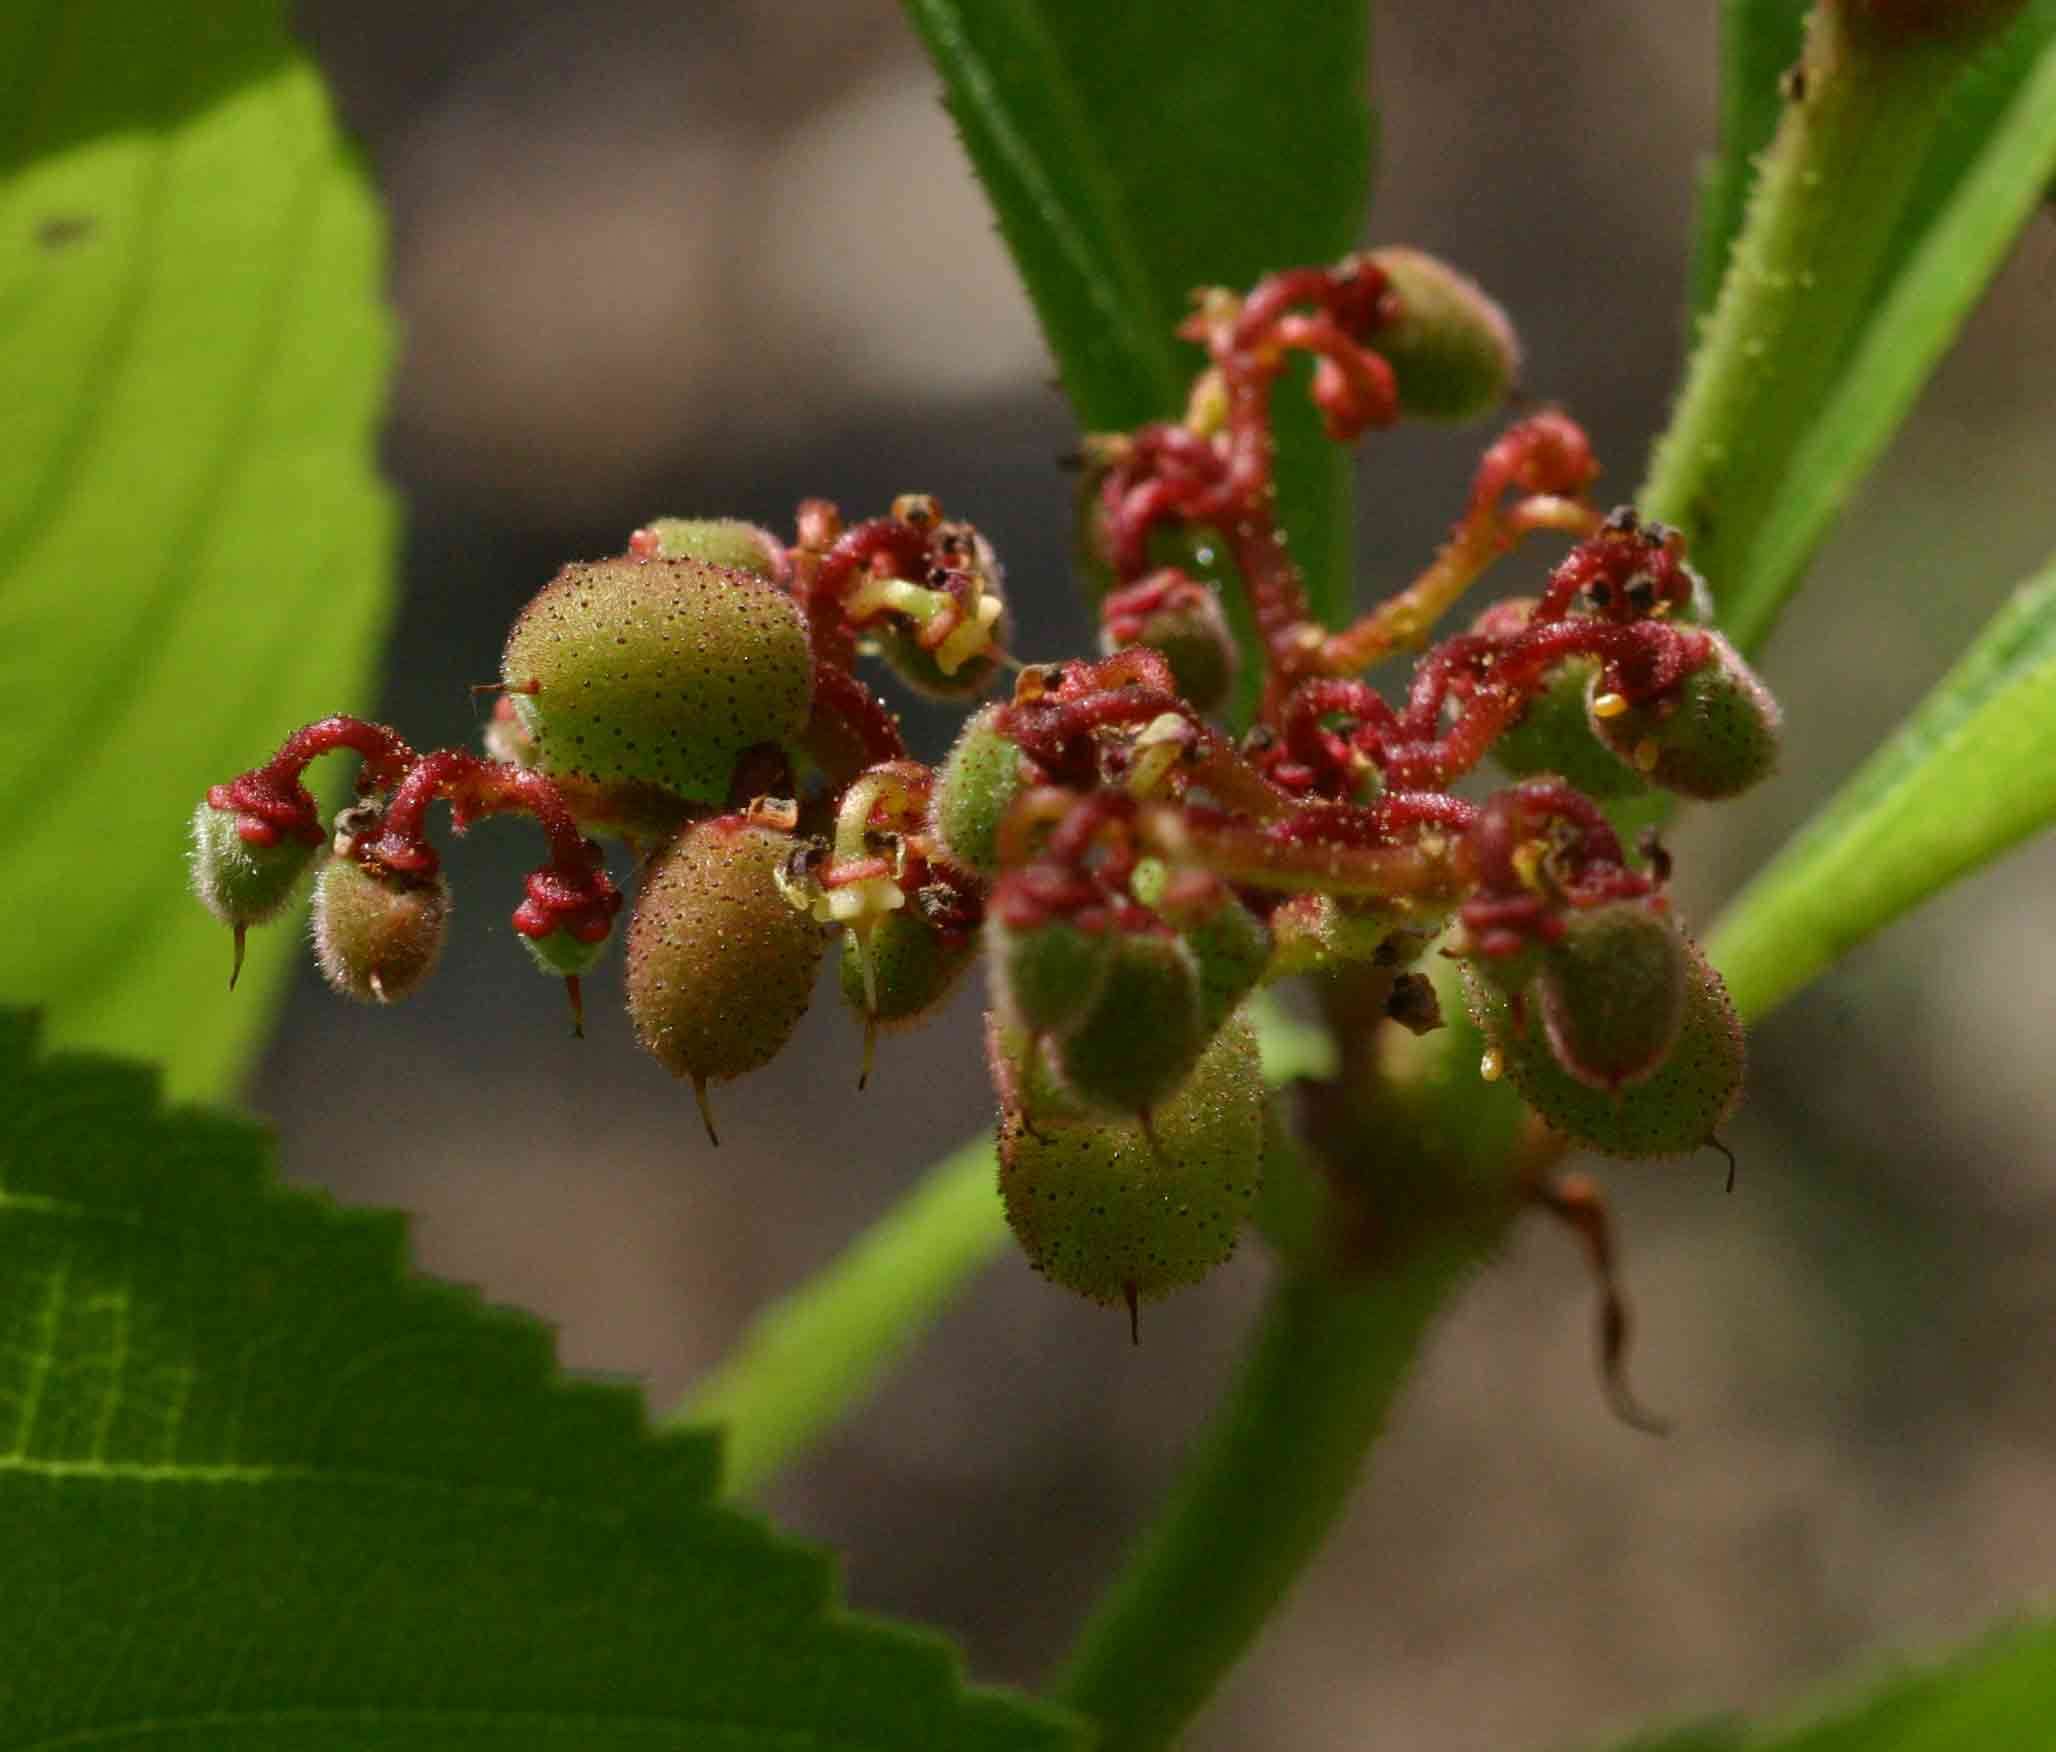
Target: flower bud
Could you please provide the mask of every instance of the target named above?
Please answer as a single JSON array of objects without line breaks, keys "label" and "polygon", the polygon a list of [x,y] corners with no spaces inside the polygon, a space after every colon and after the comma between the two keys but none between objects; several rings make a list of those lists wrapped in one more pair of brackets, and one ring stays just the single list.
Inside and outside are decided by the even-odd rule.
[{"label": "flower bud", "polygon": [[502,673],[518,714],[536,741],[535,764],[547,774],[607,784],[641,780],[692,800],[724,802],[735,757],[746,747],[796,736],[808,719],[813,667],[804,625],[793,600],[759,576],[690,560],[616,559],[568,566],[523,609],[508,638]]},{"label": "flower bud", "polygon": [[1644,900],[1628,899],[1568,913],[1563,937],[1543,948],[1536,989],[1549,1044],[1560,1066],[1580,1083],[1610,1093],[1646,1079],[1661,1065],[1678,1038],[1691,971],[1684,940],[1668,917]]},{"label": "flower bud", "polygon": [[646,557],[693,560],[726,569],[747,572],[768,580],[781,581],[787,572],[784,548],[770,532],[757,525],[735,519],[692,519],[668,517],[655,519],[638,531],[631,543],[631,552],[647,551]]},{"label": "flower bud", "polygon": [[1370,252],[1370,261],[1385,274],[1398,307],[1397,317],[1372,331],[1367,343],[1392,366],[1403,412],[1409,417],[1453,421],[1476,419],[1501,405],[1511,391],[1522,361],[1518,338],[1505,312],[1475,282],[1435,257],[1410,247],[1388,247]]},{"label": "flower bud", "polygon": [[1768,690],[1723,635],[1709,632],[1713,649],[1709,659],[1663,695],[1602,716],[1596,708],[1599,682],[1596,669],[1587,687],[1587,718],[1597,739],[1653,783],[1684,796],[1708,800],[1731,797],[1748,789],[1774,770],[1780,749],[1781,712]]},{"label": "flower bud", "polygon": [[362,1001],[388,1004],[410,995],[431,973],[446,941],[451,904],[450,888],[440,874],[425,878],[403,874],[340,855],[325,861],[316,883],[310,924],[316,958],[324,977],[335,991]]},{"label": "flower bud", "polygon": [[1019,748],[994,726],[999,707],[990,705],[968,720],[944,763],[933,790],[930,816],[931,828],[947,857],[964,868],[991,877],[999,872],[997,840],[1000,823],[1024,786]]},{"label": "flower bud", "polygon": [[676,1075],[692,1080],[705,1114],[705,1085],[744,1074],[769,1062],[788,1040],[807,1007],[824,944],[822,929],[780,893],[776,874],[801,844],[793,835],[739,814],[690,823],[647,867],[631,919],[626,952],[627,1005],[639,1042]]},{"label": "flower bud", "polygon": [[1053,1063],[1067,1090],[1085,1102],[1124,1115],[1147,1115],[1182,1085],[1206,1043],[1198,968],[1192,952],[1174,936],[1119,931],[1102,984],[1081,1019],[1056,1038],[1050,1050]]},{"label": "flower bud", "polygon": [[1740,1097],[1746,1060],[1741,1026],[1722,983],[1695,944],[1681,939],[1686,968],[1681,1018],[1676,1039],[1660,1064],[1640,1081],[1610,1093],[1576,1077],[1560,1063],[1547,1029],[1528,1018],[1525,1026],[1516,1026],[1513,1000],[1465,967],[1466,995],[1476,1020],[1520,1094],[1548,1123],[1580,1143],[1616,1157],[1651,1157],[1687,1154],[1709,1143]]},{"label": "flower bud", "polygon": [[190,879],[196,897],[224,923],[240,929],[269,921],[287,907],[322,848],[322,836],[308,839],[203,800],[191,821]]},{"label": "flower bud", "polygon": [[[1221,1028],[1179,1091],[1154,1110],[1149,1134],[1134,1118],[1107,1118],[1070,1101],[1062,1092],[1040,1087],[1027,1104],[1005,1098],[1000,1129],[1000,1188],[1010,1225],[1034,1270],[1101,1305],[1131,1307],[1197,1281],[1229,1257],[1260,1186],[1264,1095],[1254,1031],[1238,1016]],[[1018,1093],[1029,1042],[994,1022],[988,1025],[1001,1091]]]}]

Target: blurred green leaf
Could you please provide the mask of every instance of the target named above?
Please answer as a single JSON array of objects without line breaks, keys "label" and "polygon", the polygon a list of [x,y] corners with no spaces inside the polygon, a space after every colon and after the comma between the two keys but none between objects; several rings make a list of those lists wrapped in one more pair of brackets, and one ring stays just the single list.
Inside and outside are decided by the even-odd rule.
[{"label": "blurred green leaf", "polygon": [[[1118,430],[1179,413],[1199,355],[1172,338],[1196,285],[1243,286],[1277,267],[1333,259],[1355,245],[1368,197],[1372,128],[1364,90],[1368,56],[1368,6],[1348,1],[1312,8],[1250,6],[1243,0],[1190,0],[1170,19],[1161,8],[1110,5],[1101,0],[905,0],[944,82],[949,104],[1036,306],[1072,404],[1088,429]],[[1351,599],[1348,460],[1323,438],[1304,396],[1288,385],[1278,399],[1280,509],[1319,613],[1334,619]]]},{"label": "blurred green leaf", "polygon": [[279,0],[168,7],[142,0],[8,8],[0,32],[8,143],[0,153],[0,307],[8,319],[0,382],[9,428],[0,474],[0,647],[10,714],[0,784],[14,924],[0,959],[0,996],[44,1004],[56,1042],[107,1047],[160,1061],[177,1093],[221,1090],[237,1076],[269,1020],[295,935],[289,926],[258,935],[241,989],[226,997],[227,934],[185,894],[185,826],[205,787],[259,761],[298,721],[363,702],[388,604],[395,513],[371,463],[391,334],[380,298],[384,228],[361,165],[339,136],[318,76],[288,37]]},{"label": "blurred green leaf", "polygon": [[99,1056],[35,1057],[28,1018],[0,1015],[0,1532],[9,1581],[0,1595],[0,1744],[245,1748],[649,1749],[749,1752],[835,1747],[897,1752],[1059,1752],[1082,1741],[1057,1711],[963,1686],[940,1640],[847,1615],[837,1606],[830,1560],[712,1502],[720,1463],[714,1434],[650,1435],[633,1389],[561,1381],[541,1324],[406,1272],[404,1222],[393,1213],[349,1212],[275,1182],[263,1133],[223,1114],[161,1108],[149,1072]]},{"label": "blurred green leaf", "polygon": [[2019,590],[1913,715],[1733,903],[1709,939],[1708,949],[1744,1015],[1757,1018],[1864,939],[1959,877],[1991,860],[2056,817],[2056,564]]},{"label": "blurred green leaf", "polygon": [[2056,3],[2033,9],[1969,83],[1982,100],[1978,110],[1955,109],[1937,158],[1946,158],[1950,175],[1927,174],[1916,210],[1894,244],[1896,255],[1879,305],[1792,456],[1784,484],[1724,601],[1723,620],[1745,650],[1759,643],[1845,503],[1896,433],[2056,175]]},{"label": "blurred green leaf", "polygon": [[1783,105],[1781,78],[1799,57],[1810,0],[1724,0],[1720,10],[1718,153],[1704,167],[1691,266],[1689,313],[1693,330],[1714,305],[1754,179],[1756,158],[1772,140]]}]

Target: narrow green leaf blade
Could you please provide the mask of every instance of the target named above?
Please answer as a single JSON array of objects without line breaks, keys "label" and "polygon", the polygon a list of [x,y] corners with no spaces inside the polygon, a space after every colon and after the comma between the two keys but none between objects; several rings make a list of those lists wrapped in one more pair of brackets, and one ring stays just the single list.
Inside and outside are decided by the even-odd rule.
[{"label": "narrow green leaf blade", "polygon": [[1847,365],[1792,456],[1784,485],[1723,605],[1723,621],[1744,650],[1759,643],[1841,509],[1889,443],[2056,175],[2056,7],[2042,7],[2032,17],[2048,21],[2037,54],[1947,199],[1911,246]]},{"label": "narrow green leaf blade", "polygon": [[[1235,0],[1191,0],[1169,24],[1160,9],[1075,0],[907,0],[908,10],[943,78],[952,110],[1037,308],[1070,397],[1087,427],[1115,430],[1178,413],[1198,356],[1171,338],[1195,285],[1243,285],[1275,267],[1334,258],[1354,245],[1368,196],[1371,149],[1364,81],[1368,57],[1367,6],[1349,0],[1316,8],[1256,8]],[[1279,427],[1281,510],[1321,614],[1339,614],[1348,597],[1349,502],[1346,463],[1322,438],[1302,395],[1281,394]]]},{"label": "narrow green leaf blade", "polygon": [[1713,308],[1755,176],[1755,159],[1771,143],[1782,105],[1781,78],[1799,56],[1810,0],[1725,0],[1721,8],[1718,134],[1717,153],[1704,168],[1691,268],[1690,313],[1692,329]]},{"label": "narrow green leaf blade", "polygon": [[389,1213],[347,1212],[274,1181],[263,1134],[222,1114],[160,1108],[149,1073],[96,1055],[34,1059],[28,1019],[0,1014],[0,1549],[9,1554],[0,1604],[0,1747],[123,1744],[226,1749],[494,1748],[498,1752],[790,1751],[796,1747],[903,1752],[1059,1752],[1084,1740],[1057,1711],[961,1686],[954,1659],[937,1639],[852,1617],[838,1608],[829,1560],[713,1503],[719,1456],[711,1434],[650,1435],[632,1389],[561,1381],[540,1323],[406,1273],[402,1221]]},{"label": "narrow green leaf blade", "polygon": [[380,297],[384,228],[360,165],[339,135],[317,75],[287,37],[280,0],[169,8],[145,0],[82,0],[8,10],[0,32],[9,143],[0,153],[0,402],[9,412],[0,462],[0,668],[10,708],[0,779],[14,925],[0,954],[0,996],[47,1005],[53,1038],[158,1059],[181,1094],[222,1089],[257,1043],[290,956],[290,926],[260,936],[235,1001],[223,1002],[228,935],[184,893],[185,825],[206,786],[258,762],[295,723],[367,698],[372,654],[388,608],[394,509],[371,464],[391,335]]},{"label": "narrow green leaf blade", "polygon": [[1730,906],[1707,945],[1743,1015],[1758,1018],[1864,939],[1942,888],[2056,819],[2056,564],[2021,589],[1904,725]]}]

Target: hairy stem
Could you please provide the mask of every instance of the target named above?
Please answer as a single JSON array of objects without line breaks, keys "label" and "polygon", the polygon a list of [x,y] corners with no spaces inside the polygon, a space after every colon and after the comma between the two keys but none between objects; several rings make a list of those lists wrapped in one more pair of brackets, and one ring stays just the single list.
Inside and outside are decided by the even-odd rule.
[{"label": "hairy stem", "polygon": [[1852,23],[1845,6],[1817,6],[1782,121],[1766,158],[1719,295],[1640,499],[1645,512],[1685,530],[1693,556],[1723,604],[1743,585],[1766,519],[1786,484],[1791,459],[1832,387],[1867,316],[1897,228],[1958,74],[1970,63],[1976,40],[1913,37]]},{"label": "hairy stem", "polygon": [[668,1417],[669,1423],[715,1423],[725,1426],[724,1490],[731,1496],[746,1496],[868,1394],[878,1378],[919,1338],[971,1275],[998,1254],[1007,1238],[991,1143],[982,1139],[959,1149],[934,1166],[910,1194],[859,1237],[830,1268],[758,1317],[739,1349]]},{"label": "hairy stem", "polygon": [[1417,1257],[1393,1275],[1362,1283],[1287,1275],[1274,1286],[1240,1376],[1172,1496],[1087,1624],[1055,1688],[1056,1697],[1094,1718],[1102,1730],[1098,1752],[1143,1752],[1172,1745],[1249,1644],[1320,1544],[1354,1489],[1365,1453],[1384,1426],[1429,1322],[1478,1256],[1470,1247],[1444,1246]]}]

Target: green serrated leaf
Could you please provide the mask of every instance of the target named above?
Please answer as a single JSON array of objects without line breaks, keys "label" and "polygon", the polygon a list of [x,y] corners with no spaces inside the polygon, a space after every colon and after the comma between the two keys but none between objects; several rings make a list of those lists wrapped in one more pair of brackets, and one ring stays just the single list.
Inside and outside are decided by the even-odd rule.
[{"label": "green serrated leaf", "polygon": [[[1236,0],[1191,0],[1169,21],[1160,9],[1070,0],[907,0],[907,8],[943,78],[949,103],[1037,309],[1069,394],[1087,428],[1117,430],[1178,413],[1198,356],[1171,338],[1195,285],[1244,285],[1276,267],[1335,258],[1355,244],[1368,196],[1371,149],[1364,81],[1368,57],[1368,8],[1351,2],[1314,8],[1257,8]],[[1324,440],[1303,395],[1281,394],[1278,426],[1281,511],[1320,613],[1333,619],[1349,602],[1349,479],[1345,460]]]},{"label": "green serrated leaf", "polygon": [[1707,945],[1743,1015],[1757,1018],[1878,929],[2056,818],[2056,565],[2022,588],[1903,726],[1734,902]]},{"label": "green serrated leaf", "polygon": [[225,1002],[227,934],[184,893],[185,824],[205,787],[259,761],[296,723],[367,696],[372,655],[387,612],[395,513],[370,460],[391,338],[380,295],[384,228],[359,162],[339,136],[318,76],[288,38],[279,0],[168,8],[148,0],[75,0],[7,10],[0,34],[8,145],[0,149],[0,304],[7,318],[0,384],[9,430],[0,472],[0,641],[9,711],[0,782],[14,923],[0,957],[0,996],[47,1005],[52,1039],[157,1059],[179,1094],[222,1090],[248,1060],[290,959],[290,926],[260,934],[235,1002]]},{"label": "green serrated leaf", "polygon": [[321,1748],[693,1748],[693,1752],[1054,1751],[1083,1744],[1061,1715],[1014,1698],[964,1690],[941,1642],[841,1612],[828,1559],[712,1503],[719,1453],[709,1433],[651,1436],[633,1390],[560,1380],[541,1324],[405,1272],[403,1222],[279,1187],[262,1133],[225,1115],[161,1108],[149,1072],[95,1055],[34,1059],[28,1019],[0,1016],[0,1550],[10,1554],[0,1602],[0,1747]]},{"label": "green serrated leaf", "polygon": [[1756,158],[1771,142],[1782,106],[1781,77],[1799,57],[1810,0],[1724,0],[1720,16],[1718,151],[1704,168],[1691,265],[1690,314],[1692,328],[1709,312],[1718,293],[1754,180]]}]

